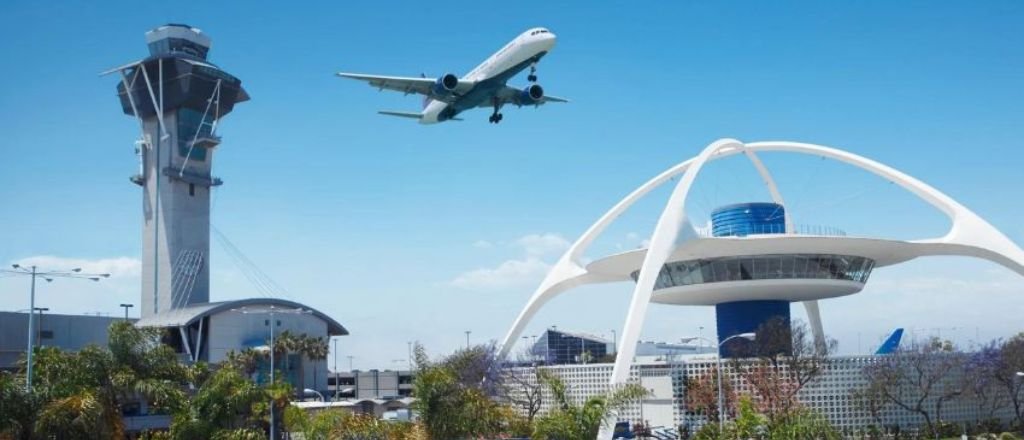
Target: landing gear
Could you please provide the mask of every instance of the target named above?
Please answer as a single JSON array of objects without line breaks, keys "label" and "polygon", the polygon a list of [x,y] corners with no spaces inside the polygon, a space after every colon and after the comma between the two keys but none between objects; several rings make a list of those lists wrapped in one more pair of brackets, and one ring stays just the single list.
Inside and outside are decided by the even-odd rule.
[{"label": "landing gear", "polygon": [[503,116],[500,112],[501,103],[498,99],[494,99],[494,111],[489,118],[489,122],[495,124],[500,123],[503,118]]},{"label": "landing gear", "polygon": [[536,68],[536,63],[530,65],[530,73],[527,77],[528,81],[531,82],[535,82],[537,81]]}]

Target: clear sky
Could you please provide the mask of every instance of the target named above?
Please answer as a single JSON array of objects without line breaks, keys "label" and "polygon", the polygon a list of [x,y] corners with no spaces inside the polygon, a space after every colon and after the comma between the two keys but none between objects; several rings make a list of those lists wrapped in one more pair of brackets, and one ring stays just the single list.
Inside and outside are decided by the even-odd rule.
[{"label": "clear sky", "polygon": [[[0,39],[5,42],[0,112],[0,263],[32,261],[113,271],[114,278],[98,285],[62,280],[40,288],[39,304],[59,313],[119,313],[120,302],[138,302],[142,192],[127,180],[137,167],[133,151],[138,125],[119,110],[113,77],[97,77],[102,70],[146,56],[143,32],[167,22],[189,23],[213,38],[210,60],[240,78],[252,97],[222,121],[214,168],[225,184],[214,193],[213,224],[296,300],[332,314],[353,332],[339,343],[341,367],[351,354],[356,368],[404,366],[407,340],[421,340],[431,352],[447,352],[465,343],[465,329],[475,343],[502,337],[551,262],[604,211],[648,178],[724,136],[748,141],[782,139],[836,146],[881,161],[926,181],[972,208],[1018,243],[1024,243],[1024,144],[1024,2],[512,2],[331,2],[288,4],[277,2],[4,2],[0,6]],[[1024,280],[989,262],[958,258],[933,258],[877,270],[863,293],[821,303],[826,331],[840,340],[842,352],[867,351],[896,326],[955,337],[961,343],[1018,333],[1024,302]],[[464,114],[465,121],[428,126],[375,114],[377,109],[418,110],[420,101],[332,76],[337,71],[406,75],[464,73],[525,29],[545,25],[558,35],[557,47],[540,65],[540,82],[548,93],[573,99],[571,104],[507,110],[501,125],[488,124],[486,109]],[[797,223],[831,225],[855,233],[920,239],[943,234],[948,225],[939,213],[886,182],[822,159],[766,154]],[[535,335],[549,325],[606,335],[621,326],[632,286],[619,284],[573,290],[551,302],[526,333]],[[747,162],[734,159],[710,166],[692,203],[697,222],[718,204],[767,199]],[[649,234],[668,192],[659,190],[621,219],[596,246],[592,257],[638,246]],[[713,331],[712,308],[654,306],[643,339],[670,340]],[[259,296],[229,255],[213,241],[212,300]],[[0,278],[0,310],[27,309],[27,279]]]}]

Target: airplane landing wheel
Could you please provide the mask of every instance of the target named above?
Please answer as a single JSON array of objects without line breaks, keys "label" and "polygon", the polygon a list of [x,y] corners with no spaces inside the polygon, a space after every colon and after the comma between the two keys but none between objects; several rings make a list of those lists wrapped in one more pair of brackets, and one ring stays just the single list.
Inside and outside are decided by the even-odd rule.
[{"label": "airplane landing wheel", "polygon": [[529,82],[536,82],[537,80],[537,76],[534,74],[530,74],[527,78]]},{"label": "airplane landing wheel", "polygon": [[492,114],[489,118],[489,122],[492,123],[496,124],[500,122],[503,118],[503,115],[499,113],[494,113],[496,114]]}]

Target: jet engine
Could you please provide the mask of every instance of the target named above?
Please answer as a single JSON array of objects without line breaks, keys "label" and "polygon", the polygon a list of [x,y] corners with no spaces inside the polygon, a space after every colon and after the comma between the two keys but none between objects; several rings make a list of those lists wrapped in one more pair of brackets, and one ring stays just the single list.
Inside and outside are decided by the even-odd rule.
[{"label": "jet engine", "polygon": [[437,95],[447,95],[453,92],[457,87],[459,83],[458,77],[454,74],[448,73],[438,78],[433,86],[433,92]]},{"label": "jet engine", "polygon": [[543,89],[540,85],[533,84],[526,87],[520,92],[519,101],[522,105],[530,105],[538,103],[543,99],[544,94]]}]

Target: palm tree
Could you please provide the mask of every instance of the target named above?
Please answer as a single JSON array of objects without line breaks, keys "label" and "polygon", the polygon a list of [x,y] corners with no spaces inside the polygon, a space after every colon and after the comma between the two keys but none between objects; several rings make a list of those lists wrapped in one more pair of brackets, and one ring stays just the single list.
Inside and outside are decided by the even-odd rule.
[{"label": "palm tree", "polygon": [[558,377],[545,372],[542,379],[550,390],[556,405],[553,409],[536,420],[533,439],[585,440],[596,438],[601,425],[606,419],[629,403],[647,395],[647,390],[635,383],[626,384],[603,395],[590,397],[581,405],[576,404],[568,398],[566,384]]},{"label": "palm tree", "polygon": [[125,429],[120,410],[125,403],[145,399],[152,407],[173,409],[184,400],[183,384],[190,378],[186,368],[179,363],[172,348],[158,343],[160,334],[157,330],[135,328],[131,323],[119,321],[111,325],[108,348],[89,346],[75,353],[61,351],[52,347],[40,348],[35,359],[34,392],[41,403],[36,423],[36,431],[41,437],[76,438],[123,438]]},{"label": "palm tree", "polygon": [[317,383],[317,368],[321,361],[325,361],[329,353],[329,347],[327,341],[321,337],[315,338],[307,338],[305,346],[305,355],[313,364],[313,378],[314,390]]}]

